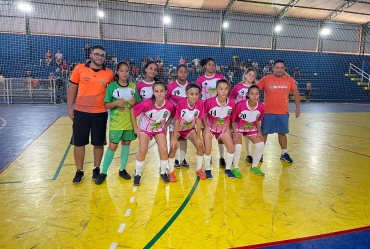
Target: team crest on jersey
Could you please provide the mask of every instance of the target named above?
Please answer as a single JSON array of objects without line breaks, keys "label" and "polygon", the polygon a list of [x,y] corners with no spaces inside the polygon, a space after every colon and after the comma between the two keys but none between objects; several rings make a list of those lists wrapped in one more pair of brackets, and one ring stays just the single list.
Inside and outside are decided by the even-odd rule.
[{"label": "team crest on jersey", "polygon": [[232,111],[232,109],[229,109],[227,113],[228,117],[231,113]]},{"label": "team crest on jersey", "polygon": [[198,115],[200,113],[197,111],[195,111],[194,116],[195,119]]},{"label": "team crest on jersey", "polygon": [[245,123],[244,126],[245,128],[249,128],[249,129],[253,128],[253,124],[251,123]]},{"label": "team crest on jersey", "polygon": [[110,134],[110,140],[114,140],[115,139],[115,135],[114,134]]},{"label": "team crest on jersey", "polygon": [[101,79],[100,82],[102,84],[106,83],[105,82],[104,79]]},{"label": "team crest on jersey", "polygon": [[165,111],[163,115],[163,118],[167,118],[168,114],[168,111]]}]

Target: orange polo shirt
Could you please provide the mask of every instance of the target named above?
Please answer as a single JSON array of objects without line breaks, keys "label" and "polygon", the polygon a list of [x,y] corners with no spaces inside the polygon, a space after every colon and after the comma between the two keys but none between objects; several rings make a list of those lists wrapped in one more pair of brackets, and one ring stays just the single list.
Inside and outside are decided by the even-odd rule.
[{"label": "orange polo shirt", "polygon": [[259,81],[257,85],[260,89],[260,90],[264,90],[264,94],[265,98],[264,102],[265,106],[265,113],[270,114],[284,114],[289,113],[289,93],[298,89],[293,79],[289,76],[285,75],[281,77],[276,77],[272,74],[264,77]]},{"label": "orange polo shirt", "polygon": [[76,66],[70,78],[70,82],[74,84],[78,85],[78,90],[75,109],[82,112],[93,113],[99,113],[106,112],[104,105],[104,101],[106,90],[107,84],[113,81],[114,75],[112,71],[108,68],[104,67],[99,71],[95,71],[89,67],[89,63],[84,64],[80,64]]}]

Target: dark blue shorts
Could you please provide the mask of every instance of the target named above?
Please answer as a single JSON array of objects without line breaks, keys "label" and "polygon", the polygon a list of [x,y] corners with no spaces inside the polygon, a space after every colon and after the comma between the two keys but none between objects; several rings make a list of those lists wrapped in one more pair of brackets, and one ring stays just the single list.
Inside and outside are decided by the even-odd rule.
[{"label": "dark blue shorts", "polygon": [[289,133],[289,129],[288,125],[289,121],[289,113],[285,114],[265,114],[262,123],[261,128],[262,134],[267,134],[280,133],[285,134]]}]

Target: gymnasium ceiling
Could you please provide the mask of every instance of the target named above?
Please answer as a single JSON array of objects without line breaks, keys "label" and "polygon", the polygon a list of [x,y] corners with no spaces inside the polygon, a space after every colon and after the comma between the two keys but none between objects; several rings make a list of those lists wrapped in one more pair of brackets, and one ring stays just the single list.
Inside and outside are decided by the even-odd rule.
[{"label": "gymnasium ceiling", "polygon": [[153,4],[171,7],[182,7],[196,9],[207,9],[228,11],[238,13],[271,15],[269,16],[299,18],[321,20],[337,22],[364,24],[370,24],[370,0],[359,0],[355,1],[349,0],[250,0],[252,1],[246,0],[117,0],[115,1]]}]

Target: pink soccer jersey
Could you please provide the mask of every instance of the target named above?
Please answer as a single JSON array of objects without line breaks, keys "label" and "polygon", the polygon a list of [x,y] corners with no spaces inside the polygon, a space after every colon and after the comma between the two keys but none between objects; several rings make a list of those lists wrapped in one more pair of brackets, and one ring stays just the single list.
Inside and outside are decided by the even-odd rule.
[{"label": "pink soccer jersey", "polygon": [[187,99],[183,99],[179,101],[176,109],[176,113],[175,118],[180,121],[180,123],[178,131],[184,131],[193,129],[195,127],[196,121],[199,118],[203,118],[204,116],[204,105],[203,101],[198,99],[196,103],[195,103],[193,107],[190,107]]},{"label": "pink soccer jersey", "polygon": [[196,83],[200,88],[201,86],[201,92],[202,94],[201,99],[204,101],[217,95],[216,88],[216,84],[217,80],[221,79],[225,79],[225,77],[221,74],[217,74],[217,73],[210,77],[208,77],[205,75],[202,76],[197,79]]},{"label": "pink soccer jersey", "polygon": [[140,81],[142,82],[138,82],[136,86],[138,92],[142,99],[142,100],[146,100],[151,98],[153,94],[152,86],[153,86],[154,82],[155,81],[151,82]]},{"label": "pink soccer jersey", "polygon": [[145,130],[151,132],[159,132],[163,131],[166,121],[174,112],[174,107],[172,103],[166,100],[165,101],[162,106],[158,107],[154,104],[153,104],[151,98],[138,104],[133,107],[135,116],[141,115],[140,118],[139,125],[140,129]]},{"label": "pink soccer jersey", "polygon": [[174,104],[175,108],[177,105],[178,101],[182,100],[182,99],[186,98],[186,86],[191,83],[187,81],[185,85],[183,86],[179,84],[177,80],[176,80],[167,85],[168,90],[167,91],[166,99],[170,100],[170,102]]},{"label": "pink soccer jersey", "polygon": [[206,116],[206,122],[210,130],[217,133],[221,133],[225,131],[229,125],[231,119],[231,115],[235,106],[235,102],[232,98],[227,98],[227,100],[226,105],[222,106],[218,103],[217,97],[214,97],[207,100],[206,101],[204,105],[204,111],[207,115]]},{"label": "pink soccer jersey", "polygon": [[263,120],[264,112],[264,108],[265,110],[264,104],[260,102],[258,102],[256,107],[253,109],[249,107],[248,102],[250,101],[246,100],[248,101],[242,101],[237,103],[235,107],[235,111],[233,112],[232,119],[236,126],[237,131],[241,133],[246,132],[257,131],[256,124],[258,122]]},{"label": "pink soccer jersey", "polygon": [[230,98],[232,98],[236,100],[236,102],[239,102],[247,99],[247,93],[250,86],[251,85],[246,85],[242,82],[238,84],[236,84],[231,93]]}]

